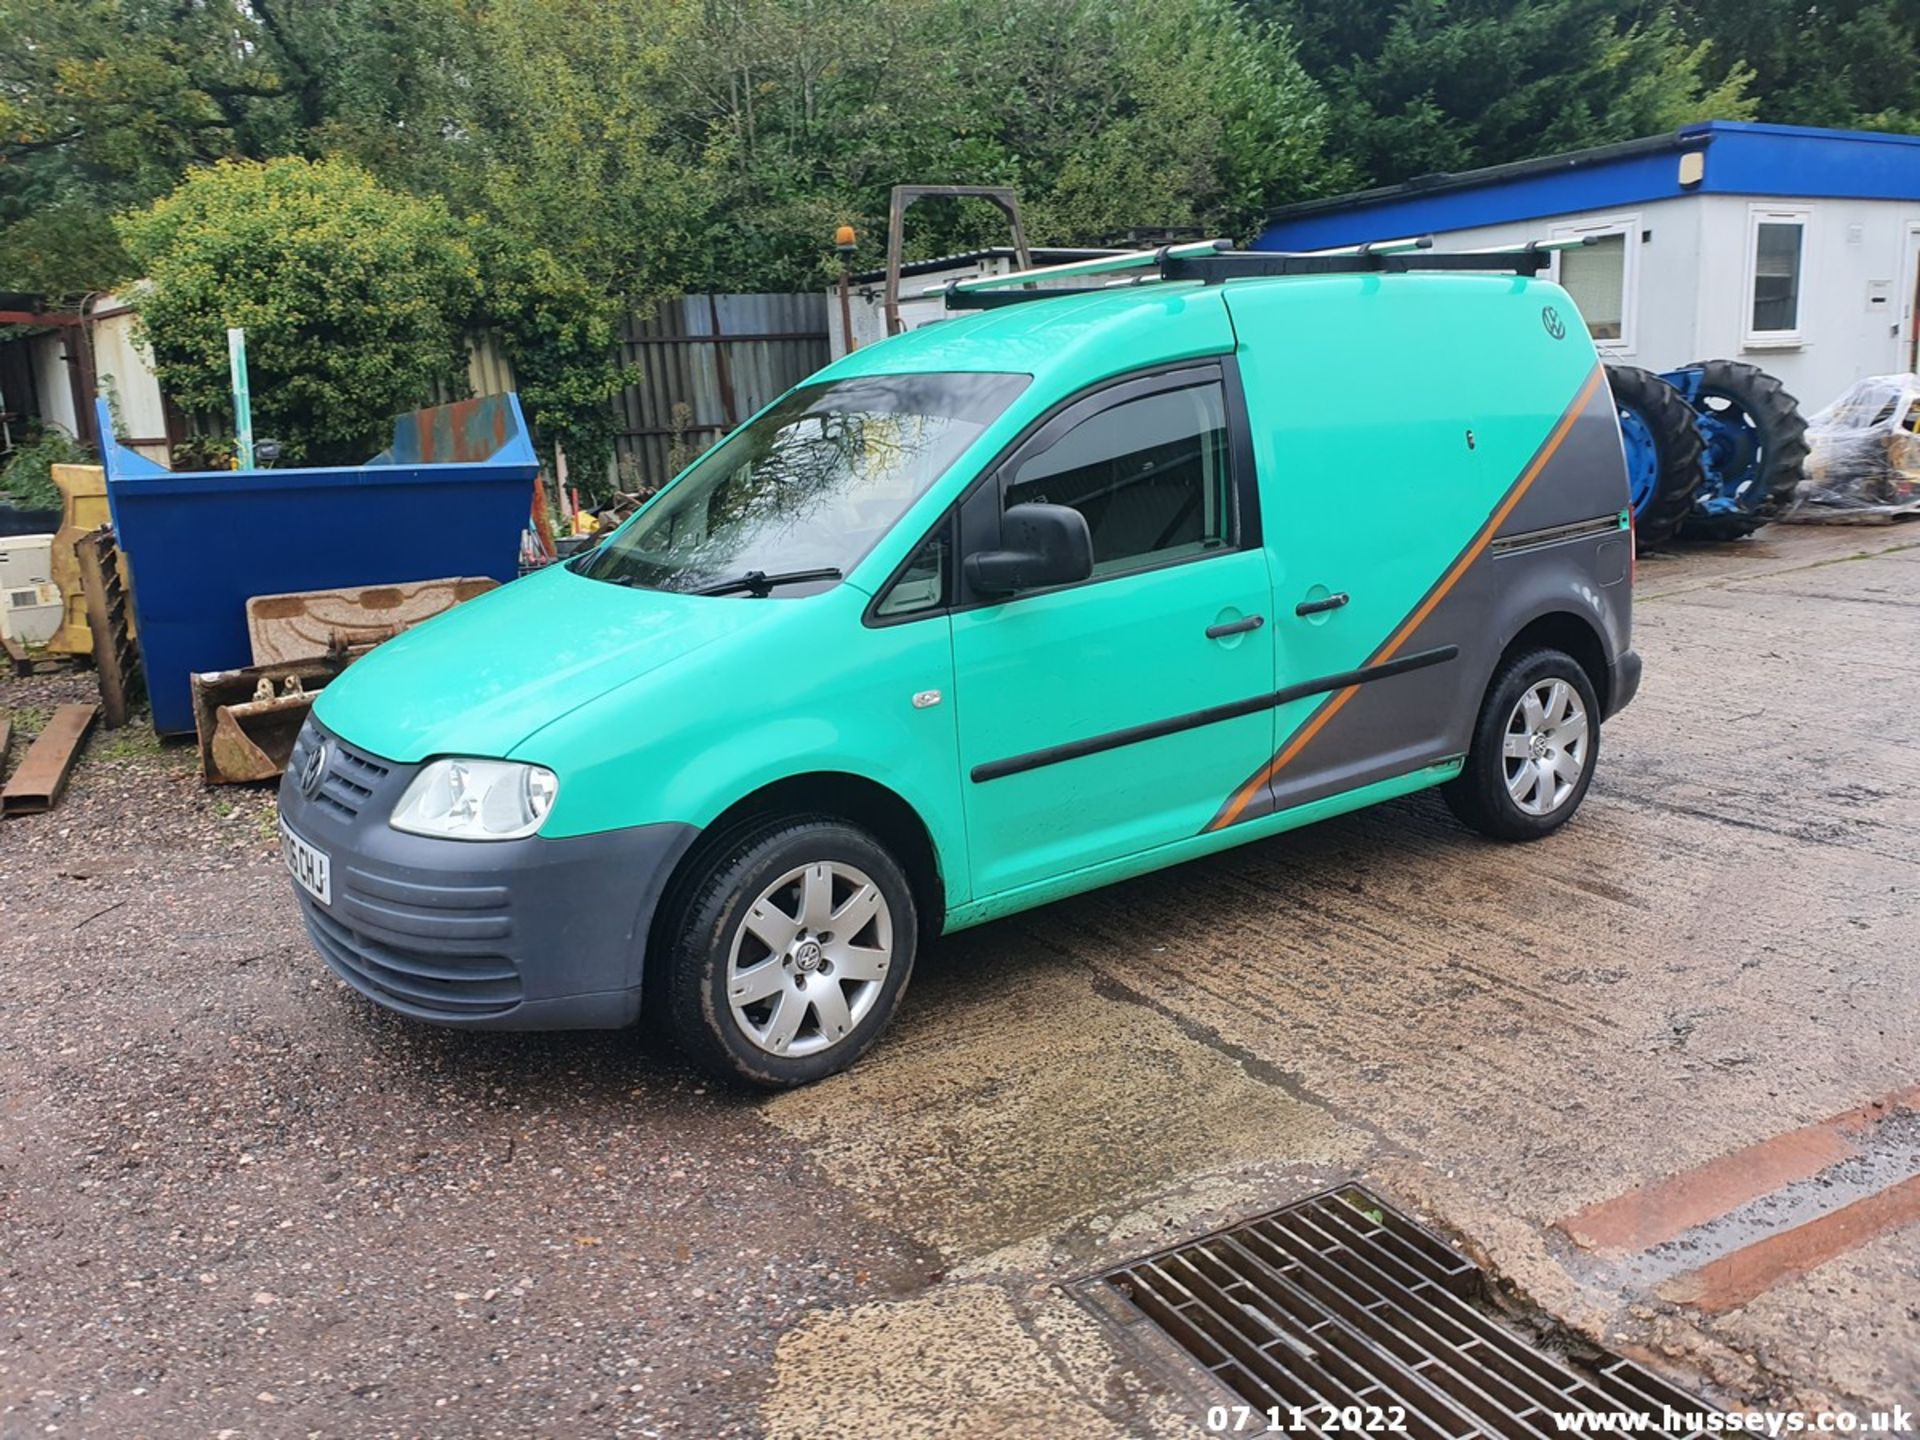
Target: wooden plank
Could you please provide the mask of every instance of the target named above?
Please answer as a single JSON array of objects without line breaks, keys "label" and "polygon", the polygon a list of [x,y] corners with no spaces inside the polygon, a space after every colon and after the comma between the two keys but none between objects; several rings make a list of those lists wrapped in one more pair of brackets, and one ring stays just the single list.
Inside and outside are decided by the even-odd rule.
[{"label": "wooden plank", "polygon": [[0,794],[0,813],[9,816],[51,811],[64,789],[82,744],[99,715],[98,704],[62,704],[36,739]]},{"label": "wooden plank", "polygon": [[0,636],[0,646],[3,646],[16,676],[23,677],[32,674],[32,663],[26,651],[19,641],[11,636]]},{"label": "wooden plank", "polygon": [[7,711],[0,711],[0,775],[4,774],[6,757],[11,738],[12,720],[11,713]]},{"label": "wooden plank", "polygon": [[1920,1176],[1910,1176],[1886,1188],[1793,1227],[1777,1231],[1658,1287],[1659,1296],[1715,1315],[1744,1305],[1783,1281],[1804,1274],[1884,1234],[1920,1221]]},{"label": "wooden plank", "polygon": [[1920,1085],[1892,1093],[1816,1123],[1779,1134],[1584,1209],[1556,1223],[1580,1246],[1626,1252],[1647,1250],[1677,1238],[1689,1229],[1715,1221],[1750,1203],[1861,1154],[1860,1140],[1890,1118],[1920,1113]]}]

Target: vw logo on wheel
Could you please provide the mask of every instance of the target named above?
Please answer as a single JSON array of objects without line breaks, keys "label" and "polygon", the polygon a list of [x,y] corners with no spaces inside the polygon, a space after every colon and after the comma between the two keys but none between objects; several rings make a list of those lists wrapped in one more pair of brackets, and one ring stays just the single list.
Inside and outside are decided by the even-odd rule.
[{"label": "vw logo on wheel", "polygon": [[312,750],[303,766],[299,779],[299,788],[310,800],[318,796],[327,771],[329,748],[327,742],[323,741]]},{"label": "vw logo on wheel", "polygon": [[1543,307],[1541,314],[1543,326],[1550,337],[1556,340],[1563,339],[1566,333],[1566,324],[1555,307],[1549,305]]}]

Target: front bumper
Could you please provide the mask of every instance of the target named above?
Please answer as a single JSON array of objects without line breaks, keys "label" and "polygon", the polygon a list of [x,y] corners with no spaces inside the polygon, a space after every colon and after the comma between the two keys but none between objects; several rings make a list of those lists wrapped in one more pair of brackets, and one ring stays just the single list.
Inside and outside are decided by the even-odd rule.
[{"label": "front bumper", "polygon": [[[637,1019],[647,933],[668,877],[698,832],[689,824],[665,823],[553,840],[455,841],[395,831],[386,820],[420,766],[391,763],[347,744],[310,718],[295,745],[279,794],[281,820],[297,835],[329,855],[332,903],[324,905],[293,884],[311,939],[331,969],[361,994],[399,1013],[440,1024],[493,1029],[618,1028]],[[302,784],[314,749],[324,741],[329,755],[311,787]]]}]

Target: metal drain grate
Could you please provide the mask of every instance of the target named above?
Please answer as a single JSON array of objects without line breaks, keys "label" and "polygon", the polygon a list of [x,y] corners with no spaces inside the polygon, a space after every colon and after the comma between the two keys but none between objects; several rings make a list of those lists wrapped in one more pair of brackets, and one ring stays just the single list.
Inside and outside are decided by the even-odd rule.
[{"label": "metal drain grate", "polygon": [[[1112,1270],[1092,1282],[1131,1302],[1130,1320],[1148,1319],[1276,1429],[1298,1434],[1384,1432],[1389,1426],[1346,1424],[1356,1408],[1371,1421],[1384,1411],[1414,1440],[1463,1440],[1469,1436],[1558,1437],[1578,1433],[1555,1417],[1628,1412],[1648,1416],[1644,1435],[1699,1436],[1698,1418],[1713,1408],[1632,1362],[1603,1353],[1594,1364],[1541,1352],[1502,1326],[1474,1303],[1486,1290],[1482,1272],[1441,1240],[1359,1187],[1346,1186]],[[1593,1431],[1627,1427],[1613,1420]]]}]

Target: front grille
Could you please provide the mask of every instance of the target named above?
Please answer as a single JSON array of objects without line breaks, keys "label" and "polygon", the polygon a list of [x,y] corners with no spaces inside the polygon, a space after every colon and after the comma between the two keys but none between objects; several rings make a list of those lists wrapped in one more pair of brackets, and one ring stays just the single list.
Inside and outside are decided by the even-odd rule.
[{"label": "front grille", "polygon": [[[1471,1436],[1551,1438],[1566,1433],[1554,1417],[1628,1412],[1648,1416],[1649,1435],[1699,1436],[1698,1419],[1712,1408],[1631,1362],[1596,1350],[1597,1361],[1547,1353],[1506,1329],[1477,1304],[1487,1296],[1484,1274],[1435,1236],[1357,1186],[1309,1199],[1105,1273],[1091,1287],[1124,1298],[1129,1321],[1146,1320],[1244,1400],[1289,1433],[1349,1432],[1341,1412],[1405,1409],[1405,1432],[1415,1440],[1462,1440]],[[1665,1428],[1682,1415],[1696,1422]]]},{"label": "front grille", "polygon": [[373,795],[375,786],[391,772],[391,767],[384,762],[346,745],[335,736],[328,741],[330,749],[326,772],[319,790],[313,797],[315,803],[328,807],[348,819],[357,817],[361,809]]},{"label": "front grille", "polygon": [[301,903],[311,937],[325,960],[347,981],[368,994],[403,1011],[431,1018],[476,1018],[503,1013],[518,1005],[523,997],[519,972],[508,958],[495,954],[450,954],[440,950],[429,952],[389,945],[349,927],[303,896]]}]

